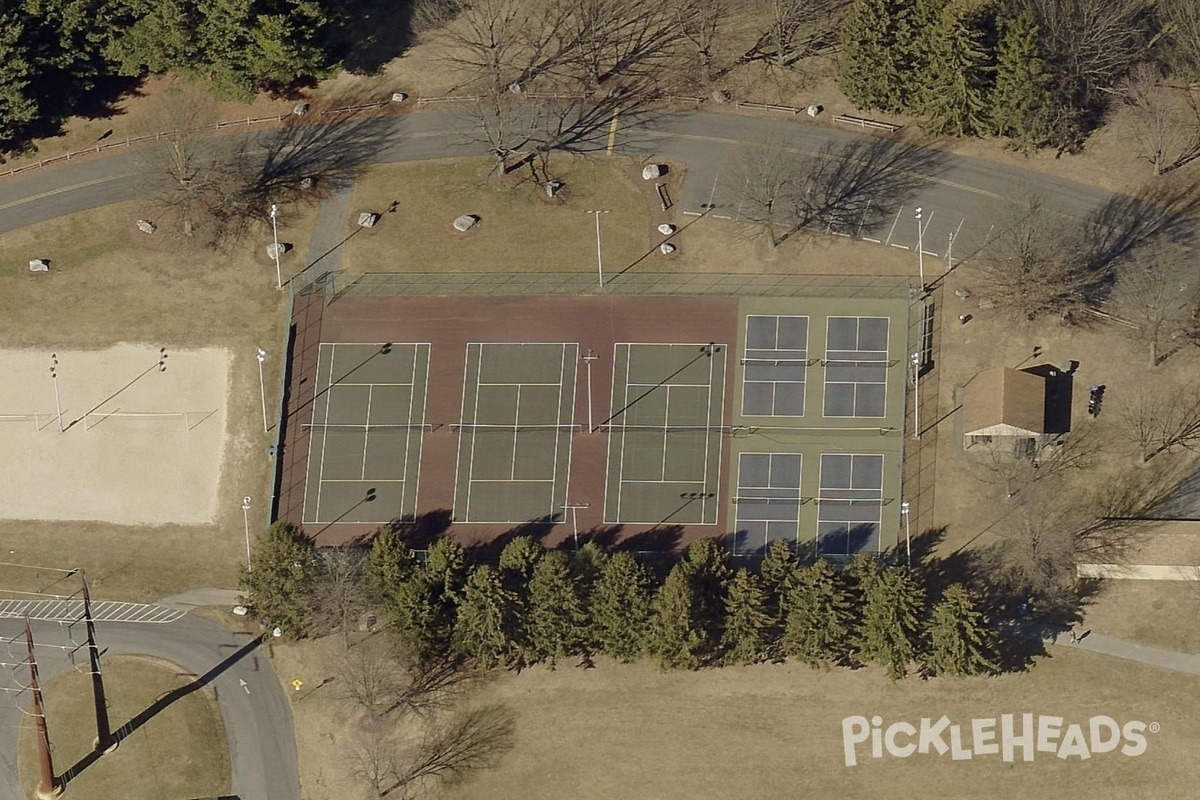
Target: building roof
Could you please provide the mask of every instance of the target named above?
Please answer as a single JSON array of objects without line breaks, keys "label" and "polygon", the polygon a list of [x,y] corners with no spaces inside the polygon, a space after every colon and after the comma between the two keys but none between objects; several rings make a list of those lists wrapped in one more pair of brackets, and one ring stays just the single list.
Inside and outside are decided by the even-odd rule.
[{"label": "building roof", "polygon": [[1037,435],[1045,432],[1045,381],[1041,376],[1002,366],[979,372],[965,387],[963,414],[963,435]]}]

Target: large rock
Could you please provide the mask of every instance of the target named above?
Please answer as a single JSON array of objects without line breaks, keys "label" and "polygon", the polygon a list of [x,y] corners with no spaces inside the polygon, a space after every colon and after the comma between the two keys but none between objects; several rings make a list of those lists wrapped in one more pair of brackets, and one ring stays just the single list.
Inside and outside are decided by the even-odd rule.
[{"label": "large rock", "polygon": [[667,236],[672,235],[676,230],[676,226],[669,223],[663,223],[658,226],[657,229],[660,234]]},{"label": "large rock", "polygon": [[369,228],[373,228],[380,218],[380,214],[371,212],[361,212],[357,219],[357,225],[360,227]]},{"label": "large rock", "polygon": [[642,173],[643,180],[653,180],[661,177],[666,172],[666,168],[664,165],[654,164],[649,164],[644,167]]},{"label": "large rock", "polygon": [[477,225],[480,219],[477,215],[469,214],[457,216],[453,222],[453,227],[460,232],[464,232],[468,231]]},{"label": "large rock", "polygon": [[154,234],[156,230],[156,226],[151,221],[140,219],[136,223],[139,230],[146,234]]},{"label": "large rock", "polygon": [[33,259],[29,261],[29,272],[48,272],[50,269],[50,259]]},{"label": "large rock", "polygon": [[659,247],[660,253],[664,255],[671,255],[677,251],[677,247],[675,244],[668,242],[664,242]]}]

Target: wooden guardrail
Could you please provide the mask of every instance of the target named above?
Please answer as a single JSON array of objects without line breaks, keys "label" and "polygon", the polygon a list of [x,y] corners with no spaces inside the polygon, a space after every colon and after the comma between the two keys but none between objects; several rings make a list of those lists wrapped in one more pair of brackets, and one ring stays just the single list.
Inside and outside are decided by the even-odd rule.
[{"label": "wooden guardrail", "polygon": [[805,110],[802,108],[777,104],[763,103],[744,101],[740,101],[735,104],[737,108],[774,111],[798,115]]},{"label": "wooden guardrail", "polygon": [[890,133],[894,133],[899,130],[902,126],[847,114],[840,114],[833,118],[835,122],[857,126],[866,129],[882,130]]}]

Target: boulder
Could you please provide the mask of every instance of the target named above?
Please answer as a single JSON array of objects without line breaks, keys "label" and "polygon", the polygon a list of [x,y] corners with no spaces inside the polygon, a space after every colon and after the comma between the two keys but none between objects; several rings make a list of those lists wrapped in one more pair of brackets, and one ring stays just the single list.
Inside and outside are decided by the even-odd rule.
[{"label": "boulder", "polygon": [[723,104],[729,102],[731,98],[731,96],[729,92],[722,90],[714,90],[711,96],[714,101],[719,104]]},{"label": "boulder", "polygon": [[281,257],[292,250],[292,247],[290,243],[281,242],[277,244],[273,243],[268,245],[266,249],[268,256],[273,259]]},{"label": "boulder", "polygon": [[156,226],[151,221],[139,219],[136,224],[138,229],[145,234],[154,234],[156,230]]},{"label": "boulder", "polygon": [[563,186],[562,181],[551,180],[544,184],[544,189],[547,196],[553,198]]},{"label": "boulder", "polygon": [[478,216],[471,214],[457,216],[453,222],[453,227],[460,232],[464,232],[468,231],[477,225],[480,220]]},{"label": "boulder", "polygon": [[306,102],[301,102],[294,106],[292,114],[296,116],[303,116],[307,114],[310,108],[310,104]]},{"label": "boulder", "polygon": [[649,164],[644,167],[642,171],[642,176],[644,180],[652,180],[662,177],[666,172],[666,168],[664,165],[654,164]]},{"label": "boulder", "polygon": [[38,258],[29,261],[29,272],[48,272],[50,269],[50,260]]},{"label": "boulder", "polygon": [[672,235],[676,230],[676,226],[669,223],[664,223],[659,225],[657,229],[660,234],[667,236]]},{"label": "boulder", "polygon": [[314,188],[315,184],[315,178],[309,176],[301,179],[300,184],[300,188],[306,190],[310,190]]},{"label": "boulder", "polygon": [[380,214],[371,212],[363,212],[358,215],[357,222],[357,226],[365,228],[373,228],[380,218]]},{"label": "boulder", "polygon": [[407,94],[403,92],[393,92],[391,96],[391,101],[397,103],[401,103],[405,102],[408,98]]},{"label": "boulder", "polygon": [[819,105],[815,104],[810,104],[806,110],[807,115],[811,117],[816,117],[823,111],[823,107]]},{"label": "boulder", "polygon": [[663,242],[659,247],[660,253],[664,255],[671,255],[677,251],[677,247],[675,244],[668,242]]}]

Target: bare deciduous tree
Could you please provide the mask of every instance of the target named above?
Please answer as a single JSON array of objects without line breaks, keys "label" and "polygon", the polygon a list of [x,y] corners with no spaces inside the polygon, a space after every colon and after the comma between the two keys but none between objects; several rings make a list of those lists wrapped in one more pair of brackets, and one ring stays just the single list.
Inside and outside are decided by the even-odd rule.
[{"label": "bare deciduous tree", "polygon": [[1093,466],[1104,449],[1106,442],[1104,434],[1094,426],[1086,425],[1067,432],[1028,457],[990,447],[977,462],[979,478],[983,481],[1001,486],[1010,499],[1025,491],[1036,482],[1062,479]]},{"label": "bare deciduous tree", "polygon": [[414,788],[421,783],[431,780],[445,780],[492,765],[497,758],[512,747],[514,730],[513,715],[506,707],[497,705],[477,708],[459,714],[451,720],[432,724],[419,743],[402,763],[398,772],[397,788]]},{"label": "bare deciduous tree", "polygon": [[317,588],[316,605],[318,618],[326,629],[338,631],[342,636],[344,647],[349,648],[349,635],[357,628],[360,617],[368,608],[368,594],[364,581],[363,571],[366,555],[362,548],[350,546],[329,547],[320,551],[322,568]]},{"label": "bare deciduous tree", "polygon": [[1178,338],[1191,332],[1195,324],[1195,316],[1200,298],[1200,285],[1190,252],[1184,245],[1166,240],[1157,240],[1136,249],[1118,266],[1118,278],[1109,299],[1112,309],[1119,317],[1135,326],[1130,331],[1137,340],[1148,348],[1148,361],[1152,368],[1160,363],[1160,350],[1164,337]]},{"label": "bare deciduous tree", "polygon": [[370,718],[378,718],[394,708],[409,683],[407,675],[396,659],[393,651],[381,637],[375,636],[360,642],[344,652],[335,665],[337,676],[337,693],[344,699],[351,700],[361,706]]},{"label": "bare deciduous tree", "polygon": [[565,54],[573,76],[589,88],[597,87],[614,78],[620,80],[652,78],[666,67],[673,53],[678,34],[667,4],[656,0],[557,0],[557,6],[566,12],[558,16],[558,51]]},{"label": "bare deciduous tree", "polygon": [[721,33],[729,19],[730,9],[726,0],[673,0],[670,7],[672,23],[688,49],[694,53],[701,78],[708,84],[715,80],[717,72],[714,63],[717,56]]},{"label": "bare deciduous tree", "polygon": [[1048,51],[1048,59],[1068,85],[1074,97],[1065,98],[1089,109],[1099,102],[1102,94],[1115,90],[1118,82],[1132,65],[1143,59],[1149,45],[1147,5],[1143,0],[1029,0]]},{"label": "bare deciduous tree", "polygon": [[776,247],[803,223],[804,195],[807,185],[809,170],[804,157],[787,146],[783,140],[775,139],[747,148],[740,152],[734,163],[734,180],[743,184],[740,206],[741,217],[751,222],[772,248]]},{"label": "bare deciduous tree", "polygon": [[382,798],[394,791],[399,781],[397,744],[391,735],[369,728],[359,728],[354,731],[351,741],[344,754],[350,775],[365,782],[375,797]]},{"label": "bare deciduous tree", "polygon": [[1200,156],[1200,111],[1195,98],[1189,90],[1166,85],[1158,65],[1142,63],[1133,68],[1121,85],[1121,93],[1125,103],[1123,113],[1138,154],[1151,164],[1155,175],[1174,169]]},{"label": "bare deciduous tree", "polygon": [[753,14],[762,29],[758,39],[746,54],[746,60],[765,59],[782,69],[801,58],[836,44],[842,20],[849,5],[849,0],[756,0]]},{"label": "bare deciduous tree", "polygon": [[1015,313],[1020,319],[1028,321],[1043,315],[1069,313],[1086,303],[1093,296],[1096,285],[1103,281],[1103,275],[1091,268],[1086,257],[1079,255],[1088,251],[1082,245],[1079,231],[1048,207],[1041,194],[1035,189],[1025,187],[1014,194],[997,226],[997,231],[983,254],[981,265],[986,289],[997,306]]},{"label": "bare deciduous tree", "polygon": [[1171,50],[1172,62],[1177,70],[1194,81],[1200,81],[1200,5],[1193,0],[1158,0],[1157,7],[1172,46]]},{"label": "bare deciduous tree", "polygon": [[1197,449],[1200,445],[1200,388],[1189,386],[1157,387],[1153,390],[1145,389],[1135,394],[1120,406],[1120,419],[1128,440],[1138,448],[1143,461],[1148,461],[1158,455],[1176,448]]}]

